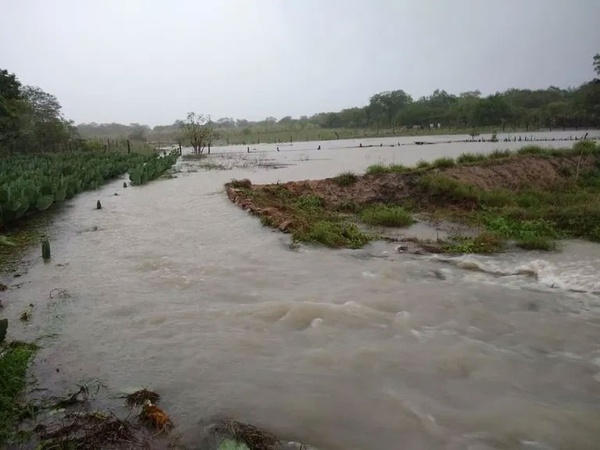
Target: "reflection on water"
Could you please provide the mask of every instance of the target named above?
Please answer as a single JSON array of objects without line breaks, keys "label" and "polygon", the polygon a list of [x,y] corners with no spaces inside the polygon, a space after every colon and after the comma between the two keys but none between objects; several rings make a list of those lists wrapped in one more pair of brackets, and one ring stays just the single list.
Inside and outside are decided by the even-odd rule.
[{"label": "reflection on water", "polygon": [[[227,200],[221,186],[231,178],[247,177],[256,182],[329,177],[346,170],[360,171],[377,162],[409,163],[443,156],[513,147],[519,143],[446,144],[359,149],[360,140],[296,144],[276,150],[276,145],[256,146],[256,151],[292,165],[276,170],[242,169],[182,173],[175,179],[123,190],[119,180],[99,191],[82,194],[57,216],[52,230],[53,264],[36,263],[20,280],[24,284],[10,293],[6,314],[14,320],[26,304],[36,303],[31,325],[14,325],[13,337],[29,338],[50,334],[35,366],[42,386],[61,390],[86,377],[97,377],[116,390],[145,384],[158,391],[187,443],[193,446],[201,430],[199,421],[222,413],[262,426],[287,438],[305,441],[323,449],[393,449],[598,448],[600,415],[600,247],[586,243],[565,243],[562,253],[548,254],[523,252],[495,257],[418,257],[396,253],[392,244],[377,242],[360,250],[288,249],[287,236],[269,230]],[[66,289],[72,297],[48,299],[53,288]],[[242,151],[246,148],[230,147],[213,153]],[[373,142],[412,141],[408,137]],[[96,199],[102,200],[103,210],[94,210]]]}]

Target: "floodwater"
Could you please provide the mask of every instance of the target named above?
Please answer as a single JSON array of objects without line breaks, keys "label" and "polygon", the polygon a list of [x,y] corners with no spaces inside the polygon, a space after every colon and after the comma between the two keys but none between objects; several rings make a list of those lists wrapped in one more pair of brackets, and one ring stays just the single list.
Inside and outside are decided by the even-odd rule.
[{"label": "floodwater", "polygon": [[[377,242],[358,250],[333,250],[311,247],[290,250],[289,236],[269,230],[226,199],[222,185],[230,179],[246,177],[257,183],[328,177],[347,170],[360,171],[377,162],[412,164],[419,160],[516,147],[525,143],[485,143],[356,148],[361,141],[334,141],[276,145],[252,146],[249,156],[243,147],[213,148],[213,157],[232,162],[273,160],[289,165],[278,169],[247,168],[208,172],[187,163],[177,178],[124,189],[120,179],[95,192],[81,194],[55,215],[50,231],[54,261],[44,265],[33,252],[29,271],[13,281],[5,302],[12,338],[32,339],[45,336],[33,370],[41,387],[58,393],[89,377],[99,379],[115,392],[145,385],[162,394],[161,406],[170,413],[182,437],[181,444],[195,449],[201,433],[200,421],[223,414],[261,426],[287,439],[302,441],[321,450],[376,449],[596,449],[600,447],[600,245],[566,241],[559,253],[520,252],[498,256],[415,256],[396,253],[392,244]],[[455,135],[430,137],[362,140],[363,146],[457,139]],[[29,303],[34,303],[32,323],[22,325],[16,318]],[[67,291],[68,299],[56,294],[55,288]],[[555,141],[544,145],[564,146],[570,143]],[[537,136],[560,137],[563,133],[548,133]],[[104,209],[94,210],[99,198]]]}]

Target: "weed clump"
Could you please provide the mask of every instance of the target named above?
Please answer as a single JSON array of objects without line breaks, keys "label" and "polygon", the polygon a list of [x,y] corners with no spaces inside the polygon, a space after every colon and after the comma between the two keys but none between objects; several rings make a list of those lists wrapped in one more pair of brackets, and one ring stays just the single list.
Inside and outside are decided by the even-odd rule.
[{"label": "weed clump", "polygon": [[358,180],[358,176],[352,172],[345,172],[333,178],[333,181],[340,186],[349,186],[353,184]]},{"label": "weed clump", "polygon": [[556,242],[544,236],[530,236],[522,239],[518,240],[516,245],[521,248],[527,250],[536,250],[549,251],[556,250],[557,247]]},{"label": "weed clump", "polygon": [[294,232],[293,237],[294,241],[309,243],[318,243],[331,248],[338,248],[342,247],[351,248],[361,248],[373,238],[371,236],[361,231],[355,224],[344,221],[336,222],[323,220],[319,220],[314,222],[309,223],[301,229]]},{"label": "weed clump", "polygon": [[444,169],[448,168],[453,167],[456,165],[456,161],[452,158],[446,157],[441,157],[443,158],[439,158],[432,162],[432,164],[431,164],[433,168]]},{"label": "weed clump", "polygon": [[252,182],[248,179],[243,179],[239,180],[233,179],[229,184],[231,187],[236,188],[241,188],[248,189],[252,187]]},{"label": "weed clump", "polygon": [[33,344],[22,342],[12,342],[1,346],[0,348],[0,447],[9,442],[14,434],[15,426],[23,409],[19,406],[19,398],[26,385],[26,374],[29,363],[37,350],[37,346]]},{"label": "weed clump", "polygon": [[475,237],[470,237],[458,236],[453,238],[442,246],[443,250],[448,253],[463,254],[473,254],[477,253],[482,254],[489,254],[501,252],[505,249],[505,243],[503,239],[491,233],[483,233]]},{"label": "weed clump", "polygon": [[371,225],[393,227],[402,227],[410,225],[414,222],[413,216],[400,206],[392,205],[379,204],[367,207],[360,212],[360,219],[365,223]]},{"label": "weed clump", "polygon": [[145,388],[129,394],[125,397],[127,405],[131,407],[136,406],[143,406],[148,400],[152,403],[156,403],[160,399],[160,395]]}]

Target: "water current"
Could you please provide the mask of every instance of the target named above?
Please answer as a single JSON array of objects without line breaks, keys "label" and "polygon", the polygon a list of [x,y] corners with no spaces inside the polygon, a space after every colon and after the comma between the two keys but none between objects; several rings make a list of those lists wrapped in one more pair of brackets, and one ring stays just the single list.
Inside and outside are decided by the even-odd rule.
[{"label": "water current", "polygon": [[[120,179],[94,192],[81,194],[56,213],[49,228],[54,261],[44,265],[33,248],[27,272],[12,280],[5,312],[14,338],[30,339],[45,336],[33,370],[40,386],[59,393],[83,379],[97,378],[115,391],[146,385],[162,394],[162,406],[172,417],[185,445],[194,449],[201,432],[200,422],[216,415],[227,415],[258,425],[288,439],[302,441],[319,449],[600,449],[600,246],[578,241],[564,242],[558,253],[521,252],[491,256],[417,256],[396,253],[393,243],[376,242],[358,250],[334,250],[305,246],[290,250],[288,236],[262,227],[259,221],[228,201],[222,185],[233,178],[248,178],[257,183],[324,178],[349,170],[360,172],[375,162],[413,164],[418,160],[523,146],[523,142],[411,145],[415,137],[366,140],[257,145],[215,148],[212,155],[232,170],[203,170],[188,162],[181,165],[176,178],[124,189]],[[16,318],[27,304],[34,304],[32,322],[21,325]],[[462,137],[436,136],[418,140],[442,142]],[[286,166],[276,169],[255,167],[269,161]],[[55,288],[64,289],[71,297],[48,295]],[[561,137],[566,133],[542,133],[536,137]],[[543,145],[564,146],[570,143],[555,141]],[[99,198],[104,209],[94,210]]]}]

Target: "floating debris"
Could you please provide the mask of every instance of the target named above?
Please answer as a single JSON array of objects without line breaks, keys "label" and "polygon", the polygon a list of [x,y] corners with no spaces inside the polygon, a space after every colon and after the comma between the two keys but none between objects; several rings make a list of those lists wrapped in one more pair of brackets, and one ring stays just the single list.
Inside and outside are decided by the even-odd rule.
[{"label": "floating debris", "polygon": [[155,428],[159,433],[168,431],[173,425],[173,424],[168,415],[160,408],[149,400],[147,400],[143,406],[142,410],[139,415],[139,419],[144,423]]},{"label": "floating debris", "polygon": [[157,403],[160,398],[160,395],[154,392],[144,388],[130,394],[126,396],[126,402],[128,406],[143,406],[148,401],[153,404]]},{"label": "floating debris", "polygon": [[33,304],[30,304],[25,311],[22,312],[19,318],[20,318],[20,320],[24,322],[28,322],[31,318],[33,310]]},{"label": "floating debris", "polygon": [[118,418],[112,414],[97,411],[83,414],[73,413],[67,414],[63,420],[51,425],[40,424],[33,429],[41,440],[41,448],[98,449],[119,447],[124,448],[145,448],[147,444],[139,438],[136,428],[132,423]]}]

